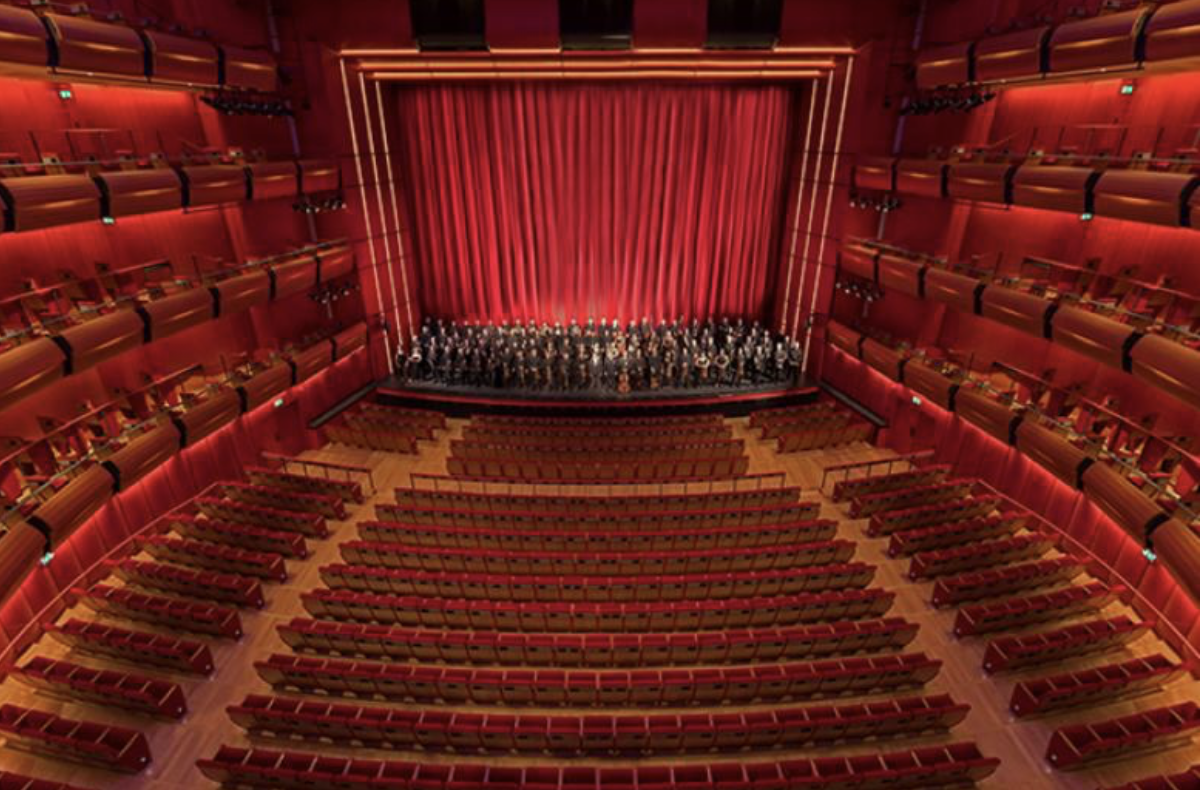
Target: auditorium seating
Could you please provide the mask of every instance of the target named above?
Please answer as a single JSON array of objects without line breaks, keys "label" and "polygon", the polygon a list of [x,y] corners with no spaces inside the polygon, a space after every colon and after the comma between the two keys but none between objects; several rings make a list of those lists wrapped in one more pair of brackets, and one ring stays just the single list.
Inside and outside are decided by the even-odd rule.
[{"label": "auditorium seating", "polygon": [[161,596],[137,593],[125,588],[116,588],[98,583],[89,589],[78,589],[73,592],[82,602],[97,611],[168,628],[232,639],[238,639],[243,633],[240,618],[235,610],[215,605],[188,602],[183,600]]},{"label": "auditorium seating", "polygon": [[197,540],[184,540],[159,536],[139,540],[139,547],[150,555],[165,562],[173,562],[187,566],[255,577],[265,580],[281,582],[289,578],[283,557],[277,554],[236,548]]},{"label": "auditorium seating", "polygon": [[170,517],[170,528],[183,538],[206,541],[268,554],[277,554],[290,558],[304,558],[309,554],[305,536],[295,532],[288,532],[241,524],[175,514]]},{"label": "auditorium seating", "polygon": [[831,659],[796,664],[767,664],[739,667],[656,669],[621,671],[565,670],[490,670],[274,655],[254,665],[262,679],[278,690],[317,691],[333,695],[429,703],[553,707],[569,705],[585,707],[674,706],[740,704],[895,691],[923,686],[936,676],[942,663],[919,652],[871,657]]},{"label": "auditorium seating", "polygon": [[994,637],[986,646],[983,664],[984,670],[989,673],[1013,671],[1045,664],[1056,663],[1076,657],[1096,654],[1118,649],[1146,634],[1153,628],[1153,622],[1136,622],[1125,616],[1112,618],[1093,620],[1044,631],[1021,635]]},{"label": "auditorium seating", "polygon": [[1061,726],[1052,733],[1046,753],[1047,760],[1060,770],[1077,768],[1097,761],[1123,757],[1146,750],[1166,748],[1174,743],[1190,742],[1200,725],[1200,706],[1195,701],[1144,710],[1129,715],[1101,721]]},{"label": "auditorium seating", "polygon": [[[468,459],[452,456],[447,460],[447,468],[451,475],[470,479],[540,482],[600,483],[618,481],[682,481],[738,478],[748,470],[749,462],[746,456],[731,457],[723,452],[712,453],[700,452],[683,459],[644,462],[639,459],[608,463],[583,460],[571,462],[546,462],[535,460],[513,461]],[[576,458],[587,458],[576,454]],[[496,458],[504,457],[502,452]]]},{"label": "auditorium seating", "polygon": [[446,429],[446,419],[440,412],[397,408],[378,404],[362,402],[353,406],[323,428],[331,441],[362,448],[410,454],[418,451],[418,440],[434,440],[438,432]]},{"label": "auditorium seating", "polygon": [[908,573],[912,580],[956,574],[1016,561],[1040,557],[1054,544],[1050,537],[1031,533],[1008,538],[973,543],[965,546],[921,552],[912,555]]},{"label": "auditorium seating", "polygon": [[872,703],[708,714],[547,716],[426,710],[413,711],[252,695],[227,710],[232,719],[249,732],[305,740],[366,744],[374,748],[421,748],[432,753],[440,750],[598,755],[663,754],[751,748],[777,748],[839,742],[846,743],[948,731],[965,717],[969,706],[955,704],[949,695],[901,698]]},{"label": "auditorium seating", "polygon": [[901,488],[859,495],[852,499],[849,515],[854,518],[867,517],[879,512],[908,509],[920,506],[936,504],[969,496],[972,488],[970,481],[961,480],[940,481],[929,485],[911,485]]},{"label": "auditorium seating", "polygon": [[213,497],[199,497],[194,503],[198,511],[211,518],[231,522],[248,524],[278,531],[297,532],[310,537],[325,538],[329,533],[325,520],[319,513],[287,510],[270,507],[257,506]]},{"label": "auditorium seating", "polygon": [[1169,775],[1162,775],[1145,778],[1117,786],[1106,788],[1106,790],[1190,790],[1200,784],[1200,765],[1196,765],[1186,771]]},{"label": "auditorium seating", "polygon": [[938,607],[957,605],[971,601],[1023,592],[1046,586],[1051,586],[1072,581],[1084,572],[1084,566],[1078,561],[1068,556],[1011,565],[1002,568],[965,573],[947,578],[938,579],[933,589],[931,602]]},{"label": "auditorium seating", "polygon": [[555,603],[444,599],[317,590],[301,595],[304,607],[313,617],[390,625],[563,633],[687,631],[752,628],[871,618],[884,615],[893,604],[894,593],[873,588],[771,597],[706,601],[627,603]]},{"label": "auditorium seating", "polygon": [[262,608],[265,604],[261,585],[258,580],[235,574],[222,574],[206,571],[199,571],[165,564],[126,559],[113,567],[116,575],[125,581],[143,587],[186,596],[253,608]]},{"label": "auditorium seating", "polygon": [[85,653],[113,659],[134,665],[150,665],[193,675],[208,675],[215,668],[209,646],[197,641],[135,631],[100,623],[87,622],[72,618],[59,625],[46,625],[44,629],[46,633],[71,648]]},{"label": "auditorium seating", "polygon": [[1119,585],[1109,587],[1099,582],[1090,582],[1082,585],[1071,586],[1043,594],[1009,598],[993,603],[974,604],[959,609],[954,625],[954,633],[959,636],[975,635],[1010,629],[1089,612],[1098,611],[1118,597],[1125,589]]},{"label": "auditorium seating", "polygon": [[14,671],[14,677],[32,687],[72,698],[90,701],[103,706],[111,706],[160,717],[179,719],[187,713],[183,690],[175,683],[126,672],[92,669],[69,661],[35,657]]},{"label": "auditorium seating", "polygon": [[125,773],[138,773],[150,765],[151,757],[148,744],[142,732],[122,727],[64,718],[51,713],[9,704],[0,705],[0,733],[11,743],[55,759],[85,763]]},{"label": "auditorium seating", "polygon": [[889,535],[895,532],[951,522],[959,522],[988,515],[1002,504],[997,496],[984,494],[957,501],[938,503],[890,511],[877,512],[871,518],[865,534],[874,537]]},{"label": "auditorium seating", "polygon": [[898,530],[891,533],[887,551],[890,557],[910,556],[919,552],[959,546],[981,540],[1000,539],[1016,534],[1024,525],[1025,518],[1016,511],[919,528]]},{"label": "auditorium seating", "polygon": [[835,484],[832,493],[834,501],[841,502],[871,495],[929,485],[934,485],[943,481],[949,472],[949,467],[942,465],[932,465],[908,470],[877,475],[869,475],[859,478],[838,480]]},{"label": "auditorium seating", "polygon": [[352,481],[335,480],[291,473],[280,470],[251,466],[246,469],[248,479],[253,484],[285,489],[305,493],[323,494],[335,496],[346,502],[362,503],[365,499],[360,485]]},{"label": "auditorium seating", "polygon": [[917,627],[901,618],[877,620],[842,621],[789,628],[761,628],[726,632],[618,634],[563,634],[551,635],[480,631],[450,631],[340,623],[298,618],[277,627],[282,640],[296,651],[327,655],[389,660],[519,666],[590,667],[743,663],[780,661],[902,649],[916,636]]},{"label": "auditorium seating", "polygon": [[43,779],[39,779],[12,772],[0,770],[0,786],[8,790],[86,790],[80,787]]},{"label": "auditorium seating", "polygon": [[1186,668],[1158,653],[1147,656],[1072,672],[1020,681],[1014,686],[1009,708],[1016,716],[1033,716],[1069,707],[1106,703],[1123,696],[1163,687],[1184,674]]},{"label": "auditorium seating", "polygon": [[636,767],[538,766],[488,766],[470,763],[439,764],[324,757],[319,754],[221,746],[213,758],[197,764],[203,774],[217,783],[276,788],[296,787],[298,783],[321,783],[347,790],[366,790],[383,786],[401,788],[483,788],[490,790],[629,790],[634,787],[649,790],[746,790],[764,787],[859,788],[879,787],[916,788],[972,784],[993,774],[1000,761],[984,757],[974,743],[954,743],[946,745],[849,757],[802,758],[776,762],[640,765]]},{"label": "auditorium seating", "polygon": [[347,518],[342,498],[329,494],[310,493],[272,486],[227,482],[218,486],[219,495],[226,499],[278,510],[291,510],[315,513],[329,519],[338,520]]}]

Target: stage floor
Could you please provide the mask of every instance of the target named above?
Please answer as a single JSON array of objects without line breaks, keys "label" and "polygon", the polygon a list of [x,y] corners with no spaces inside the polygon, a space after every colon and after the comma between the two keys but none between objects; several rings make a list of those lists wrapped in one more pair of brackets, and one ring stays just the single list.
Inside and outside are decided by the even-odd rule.
[{"label": "stage floor", "polygon": [[601,390],[569,391],[534,391],[446,385],[429,382],[410,382],[397,376],[382,381],[374,393],[379,400],[388,404],[437,409],[455,416],[477,413],[532,413],[565,415],[650,412],[668,410],[678,413],[697,411],[713,411],[735,416],[757,409],[813,401],[820,393],[814,383],[795,386],[779,383],[742,387],[714,387],[641,391],[622,394]]}]

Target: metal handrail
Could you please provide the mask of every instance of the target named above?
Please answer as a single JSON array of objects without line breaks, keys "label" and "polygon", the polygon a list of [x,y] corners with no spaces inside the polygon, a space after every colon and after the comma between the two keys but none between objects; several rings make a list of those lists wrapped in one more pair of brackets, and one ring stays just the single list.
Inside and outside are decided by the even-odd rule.
[{"label": "metal handrail", "polygon": [[[264,460],[280,462],[281,468],[286,472],[290,472],[289,466],[298,466],[305,476],[317,476],[329,480],[344,480],[359,483],[364,476],[369,487],[369,494],[377,493],[377,489],[371,468],[310,459],[304,459],[271,452],[264,451],[261,455]],[[318,470],[319,475],[308,475],[308,469]],[[338,472],[345,477],[334,477]],[[360,479],[356,481],[353,477],[357,475]]]},{"label": "metal handrail", "polygon": [[786,473],[781,471],[755,474],[719,480],[660,482],[630,481],[573,482],[565,481],[531,482],[504,481],[413,472],[410,476],[410,487],[418,490],[447,491],[451,493],[470,493],[512,495],[527,494],[540,495],[569,493],[574,495],[593,493],[579,491],[582,485],[602,490],[595,493],[628,496],[678,494],[690,494],[753,491],[788,487]]},{"label": "metal handrail", "polygon": [[867,477],[872,476],[870,470],[881,465],[887,469],[883,474],[891,474],[895,466],[901,463],[907,463],[910,469],[925,465],[917,462],[931,460],[934,454],[934,450],[928,449],[889,458],[829,466],[822,469],[822,478],[819,490],[824,493],[826,489],[826,485],[831,475],[837,476],[841,472],[841,477],[833,482],[841,482],[849,479],[852,471],[862,469],[865,473],[860,477]]}]

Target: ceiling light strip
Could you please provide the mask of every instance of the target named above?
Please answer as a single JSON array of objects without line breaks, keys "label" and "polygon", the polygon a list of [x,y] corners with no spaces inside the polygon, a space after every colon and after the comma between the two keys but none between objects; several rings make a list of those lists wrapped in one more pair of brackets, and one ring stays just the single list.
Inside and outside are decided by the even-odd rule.
[{"label": "ceiling light strip", "polygon": [[360,71],[358,78],[364,110],[364,117],[367,135],[368,152],[373,176],[376,201],[376,208],[380,222],[382,243],[384,248],[386,268],[390,282],[390,288],[393,299],[393,309],[396,313],[397,352],[404,352],[404,339],[400,332],[398,316],[398,297],[396,291],[393,270],[393,258],[387,224],[387,217],[383,199],[383,193],[378,164],[378,152],[375,145],[374,131],[365,79]]},{"label": "ceiling light strip", "polygon": [[791,288],[796,249],[798,244],[800,219],[806,182],[809,147],[811,143],[812,131],[815,114],[817,85],[814,83],[806,92],[808,103],[808,111],[805,135],[801,153],[801,164],[796,193],[796,202],[792,220],[790,224],[791,236],[788,253],[786,278],[783,293],[783,303],[778,330],[780,334],[785,333],[792,300]]},{"label": "ceiling light strip", "polygon": [[803,302],[804,288],[807,278],[807,272],[817,203],[821,186],[820,181],[821,158],[824,152],[825,142],[827,134],[833,86],[831,81],[826,81],[824,85],[825,89],[824,104],[818,142],[812,152],[814,164],[812,176],[812,192],[807,219],[805,235],[801,258],[800,279],[796,292],[797,296],[788,335],[793,338],[797,337],[799,316]]},{"label": "ceiling light strip", "polygon": [[[342,84],[354,160],[357,174],[365,233],[371,261],[380,316],[386,317],[378,270],[379,265],[374,244],[374,238],[367,205],[367,196],[359,146],[346,70],[345,61],[340,61],[340,67]],[[389,374],[395,373],[394,359],[390,349],[390,341],[385,329],[383,337]]]},{"label": "ceiling light strip", "polygon": [[[824,267],[824,255],[832,210],[832,202],[836,184],[836,179],[840,156],[849,97],[856,59],[852,55],[848,60],[842,95],[829,179],[829,186],[826,197],[825,213],[815,267],[815,279],[809,311],[811,315],[815,314]],[[801,363],[801,374],[806,372],[813,331],[813,326],[811,320],[807,327]],[[828,84],[832,87],[832,81]]]}]

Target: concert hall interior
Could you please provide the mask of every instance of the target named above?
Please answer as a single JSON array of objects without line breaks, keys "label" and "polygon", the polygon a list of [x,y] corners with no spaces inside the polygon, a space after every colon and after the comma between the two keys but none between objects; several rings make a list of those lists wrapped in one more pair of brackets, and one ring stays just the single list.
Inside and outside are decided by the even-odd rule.
[{"label": "concert hall interior", "polygon": [[1200,0],[0,0],[0,790],[925,790],[1200,790],[1200,157]]}]

